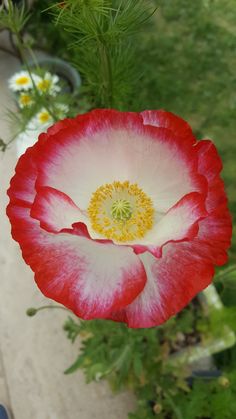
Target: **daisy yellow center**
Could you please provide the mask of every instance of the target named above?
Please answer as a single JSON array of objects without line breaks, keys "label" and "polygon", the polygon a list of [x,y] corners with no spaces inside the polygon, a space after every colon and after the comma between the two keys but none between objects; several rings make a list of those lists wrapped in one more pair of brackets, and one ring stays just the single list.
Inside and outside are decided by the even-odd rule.
[{"label": "daisy yellow center", "polygon": [[30,95],[25,94],[21,94],[20,98],[19,100],[21,105],[24,106],[30,105],[32,103],[32,99],[31,99]]},{"label": "daisy yellow center", "polygon": [[153,227],[154,219],[154,210],[152,201],[137,184],[132,184],[128,181],[122,182],[116,181],[112,183],[100,186],[93,194],[88,207],[88,213],[93,230],[106,238],[120,242],[127,242],[143,238],[147,232]]},{"label": "daisy yellow center", "polygon": [[51,80],[45,79],[43,80],[41,80],[38,84],[37,86],[39,90],[43,91],[44,92],[45,92],[50,88],[51,84]]},{"label": "daisy yellow center", "polygon": [[40,122],[43,124],[44,123],[48,122],[48,121],[50,118],[50,116],[48,112],[46,111],[44,111],[40,113],[38,117]]},{"label": "daisy yellow center", "polygon": [[29,77],[25,76],[23,76],[19,77],[17,80],[16,78],[16,83],[17,85],[21,85],[21,86],[26,84],[29,83],[30,80]]}]

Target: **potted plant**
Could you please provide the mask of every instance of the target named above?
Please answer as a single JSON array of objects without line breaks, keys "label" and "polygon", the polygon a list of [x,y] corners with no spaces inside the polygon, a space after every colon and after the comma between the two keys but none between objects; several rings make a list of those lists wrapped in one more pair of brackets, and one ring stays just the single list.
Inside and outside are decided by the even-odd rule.
[{"label": "potted plant", "polygon": [[[7,143],[9,144],[16,139],[18,157],[20,155],[37,140],[39,134],[44,131],[56,121],[65,117],[73,114],[73,107],[78,100],[78,95],[81,84],[81,77],[77,70],[67,62],[62,59],[50,56],[42,52],[33,52],[31,46],[31,42],[24,33],[24,29],[30,17],[28,10],[24,5],[18,6],[11,2],[8,2],[6,8],[1,11],[1,24],[10,32],[13,48],[16,51],[21,63],[17,72],[9,77],[9,87],[13,94],[18,109],[17,113],[13,112],[9,112],[12,124],[15,123],[15,133],[12,139]],[[2,148],[6,149],[6,144],[2,144]]]},{"label": "potted plant", "polygon": [[[201,359],[210,357],[214,354],[225,350],[233,346],[236,341],[235,334],[227,324],[222,324],[216,334],[210,334],[211,330],[206,330],[206,333],[201,335],[201,341],[193,345],[190,345],[170,356],[167,361],[168,364],[174,366],[184,364],[195,364],[195,369]],[[198,295],[198,300],[203,311],[209,318],[216,316],[220,317],[220,316],[223,311],[223,305],[214,285],[211,285]]]}]

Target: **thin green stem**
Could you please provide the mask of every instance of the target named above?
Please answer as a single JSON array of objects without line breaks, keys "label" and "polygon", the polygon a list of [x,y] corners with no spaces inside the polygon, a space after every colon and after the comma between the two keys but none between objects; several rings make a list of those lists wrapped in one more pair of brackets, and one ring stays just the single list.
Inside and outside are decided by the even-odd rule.
[{"label": "thin green stem", "polygon": [[214,280],[216,281],[220,281],[226,276],[230,273],[236,270],[236,264],[232,265],[231,265],[227,268],[226,268],[222,271],[215,275],[215,276]]},{"label": "thin green stem", "polygon": [[[27,59],[25,55],[24,46],[24,42],[23,40],[20,32],[16,30],[15,34],[16,36],[17,42],[17,46],[21,59],[25,66],[29,74],[30,78],[31,79],[34,91],[39,101],[41,101],[41,97],[36,85],[35,84],[32,74],[31,69],[28,63]],[[45,108],[53,119],[55,122],[57,119],[57,117],[47,104],[45,100],[43,103],[43,104]]]},{"label": "thin green stem", "polygon": [[102,29],[103,25],[99,24],[94,13],[90,10],[90,17],[93,22],[97,32],[96,40],[97,40],[99,56],[100,56],[100,62],[101,82],[102,88],[103,106],[109,108],[113,108],[113,75],[112,68],[110,51],[106,41],[104,37],[104,34]]},{"label": "thin green stem", "polygon": [[110,53],[109,49],[104,42],[99,41],[99,50],[101,62],[101,69],[103,92],[103,98],[104,106],[110,108],[114,107],[113,106],[113,79],[111,61]]},{"label": "thin green stem", "polygon": [[165,394],[165,397],[167,401],[172,409],[176,416],[176,419],[184,419],[184,418],[179,408],[177,407],[169,393],[169,392],[166,391],[164,394]]},{"label": "thin green stem", "polygon": [[65,307],[61,306],[49,305],[44,305],[46,306],[42,306],[36,309],[38,311],[36,312],[46,309],[60,309],[71,312],[70,310]]},{"label": "thin green stem", "polygon": [[65,307],[61,306],[51,305],[47,305],[37,308],[32,307],[28,309],[27,309],[26,313],[29,317],[33,317],[34,316],[40,311],[47,309],[59,309],[63,310],[68,311],[71,313],[71,311]]},{"label": "thin green stem", "polygon": [[130,344],[127,344],[123,349],[120,354],[119,356],[112,364],[102,375],[103,377],[110,374],[114,371],[116,371],[120,369],[124,361],[125,361],[127,356],[131,350],[131,348]]},{"label": "thin green stem", "polygon": [[22,131],[19,131],[7,142],[6,147],[7,149],[9,145],[16,139],[19,134],[21,134]]}]

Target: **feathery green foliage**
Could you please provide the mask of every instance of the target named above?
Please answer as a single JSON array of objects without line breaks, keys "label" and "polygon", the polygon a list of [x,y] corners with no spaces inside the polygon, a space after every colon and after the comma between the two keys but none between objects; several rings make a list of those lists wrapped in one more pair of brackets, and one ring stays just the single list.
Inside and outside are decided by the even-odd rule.
[{"label": "feathery green foliage", "polygon": [[9,1],[8,4],[8,8],[2,8],[0,11],[0,29],[9,29],[11,32],[16,33],[16,32],[20,33],[23,29],[30,18],[30,13],[28,12],[24,2],[19,6],[18,6],[11,1]]},{"label": "feathery green foliage", "polygon": [[98,1],[76,1],[70,0],[63,2],[62,7],[58,4],[54,5],[49,8],[54,17],[55,24],[58,25],[70,34],[71,40],[68,46],[73,50],[74,62],[82,74],[87,88],[86,93],[90,95],[93,106],[104,107],[115,107],[120,109],[124,108],[134,85],[137,85],[138,71],[135,56],[135,44],[132,38],[142,27],[155,11],[154,6],[149,2],[142,0]]}]

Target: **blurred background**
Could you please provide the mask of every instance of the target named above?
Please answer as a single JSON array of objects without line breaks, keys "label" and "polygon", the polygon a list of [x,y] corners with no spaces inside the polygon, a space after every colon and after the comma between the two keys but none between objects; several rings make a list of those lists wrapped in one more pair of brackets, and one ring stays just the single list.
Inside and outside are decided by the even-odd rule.
[{"label": "blurred background", "polygon": [[[140,379],[146,364],[135,364],[136,383],[132,385],[132,379],[122,379],[124,386],[116,386],[122,391],[114,395],[105,381],[87,385],[83,373],[79,370],[73,375],[63,375],[63,371],[77,358],[79,339],[73,346],[67,342],[61,327],[67,316],[59,310],[44,312],[32,319],[25,316],[27,307],[47,304],[47,300],[36,289],[31,271],[22,261],[18,247],[11,239],[9,223],[5,215],[6,191],[17,160],[16,145],[13,140],[1,156],[1,233],[0,256],[1,269],[0,294],[0,401],[9,405],[17,419],[125,419],[130,411],[139,409],[128,417],[135,419],[150,419],[156,416],[165,419],[233,419],[236,415],[236,350],[235,346],[213,357],[215,379],[208,375],[190,386],[190,393],[181,380],[179,393],[164,396],[160,388],[173,385],[171,380],[155,386],[155,390],[146,384],[154,378],[149,371],[144,380]],[[135,56],[137,73],[132,73],[132,89],[122,102],[121,110],[140,111],[146,109],[164,109],[177,114],[189,122],[199,139],[212,139],[218,148],[224,167],[222,175],[225,182],[233,218],[236,210],[235,168],[236,150],[236,0],[158,0],[151,3],[158,8],[156,13],[146,22],[137,35]],[[32,14],[24,27],[23,34],[31,49],[39,56],[59,57],[80,70],[81,58],[73,48],[68,48],[71,42],[70,33],[54,23],[51,13],[46,10],[55,2],[44,0],[28,2]],[[11,140],[13,128],[12,115],[9,119],[9,110],[14,113],[18,112],[15,100],[8,87],[8,79],[21,68],[20,56],[14,45],[14,39],[4,27],[0,27],[0,136],[4,144]],[[234,236],[229,255],[229,264],[222,270],[217,270],[215,285],[224,307],[221,317],[213,320],[223,325],[227,323],[232,330],[236,332],[236,242]],[[88,88],[86,79],[82,75],[82,88],[73,101],[73,113],[87,111],[95,102],[94,95]],[[176,333],[192,335],[193,321],[184,313],[182,325]],[[144,338],[152,345],[153,338],[149,335]],[[180,401],[180,410],[175,408],[176,399]],[[69,324],[68,329],[76,328],[76,324]],[[89,382],[96,376],[91,372]],[[218,376],[227,380],[219,382]]]}]

